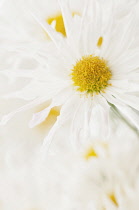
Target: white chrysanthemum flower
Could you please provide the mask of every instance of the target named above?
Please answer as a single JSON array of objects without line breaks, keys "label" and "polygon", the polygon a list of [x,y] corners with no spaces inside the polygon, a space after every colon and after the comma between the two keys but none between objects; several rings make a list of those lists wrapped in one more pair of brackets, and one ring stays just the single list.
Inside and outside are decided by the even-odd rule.
[{"label": "white chrysanthemum flower", "polygon": [[[119,122],[118,130],[122,135],[118,137],[114,132],[109,141],[105,143],[102,141],[93,141],[93,143],[78,151],[78,154],[73,152],[72,148],[66,146],[66,141],[62,144],[66,147],[59,147],[58,141],[55,147],[55,152],[47,154],[47,158],[44,160],[40,159],[40,153],[37,158],[28,159],[22,162],[18,160],[17,153],[13,159],[13,155],[9,154],[10,158],[6,157],[4,162],[0,166],[1,171],[0,176],[0,198],[1,210],[13,210],[17,209],[24,210],[70,210],[74,209],[87,210],[125,210],[138,209],[139,203],[138,205],[139,182],[138,176],[139,158],[138,159],[139,147],[138,136],[125,124]],[[125,139],[125,131],[127,135]],[[65,138],[66,134],[62,137]]]},{"label": "white chrysanthemum flower", "polygon": [[99,136],[109,138],[110,122],[109,115],[114,106],[131,122],[138,127],[139,119],[137,111],[139,110],[139,102],[138,93],[139,89],[138,80],[138,73],[139,63],[138,59],[137,32],[136,28],[137,20],[134,15],[134,7],[130,8],[130,2],[126,8],[126,12],[122,13],[125,8],[121,7],[114,1],[107,1],[109,6],[106,13],[104,1],[85,1],[83,14],[73,16],[66,1],[60,1],[60,5],[64,20],[67,38],[64,37],[53,29],[54,25],[51,27],[41,15],[41,11],[34,10],[32,14],[35,19],[48,34],[53,42],[55,46],[50,42],[44,44],[41,42],[38,46],[38,42],[34,43],[17,43],[15,50],[22,54],[29,56],[36,60],[35,67],[28,71],[22,64],[22,71],[21,66],[15,63],[13,72],[9,70],[1,72],[11,78],[15,77],[26,77],[30,78],[30,82],[26,87],[21,90],[17,91],[6,96],[7,98],[14,97],[21,98],[27,100],[32,100],[30,103],[7,115],[2,119],[1,124],[4,124],[17,113],[25,110],[42,103],[51,100],[50,105],[40,112],[34,114],[29,127],[33,127],[43,122],[47,117],[52,107],[61,107],[60,115],[45,141],[49,144],[60,127],[69,120],[71,124],[69,137],[76,143],[79,139],[85,140],[88,135],[95,137]]}]

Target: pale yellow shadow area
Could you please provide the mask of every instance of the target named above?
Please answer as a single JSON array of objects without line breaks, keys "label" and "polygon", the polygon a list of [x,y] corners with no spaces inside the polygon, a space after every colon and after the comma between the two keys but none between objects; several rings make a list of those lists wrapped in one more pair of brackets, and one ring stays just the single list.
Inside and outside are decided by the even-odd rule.
[{"label": "pale yellow shadow area", "polygon": [[[48,133],[49,131],[56,121],[58,116],[60,115],[60,107],[55,107],[53,108],[52,108],[48,116],[41,124],[37,125],[34,129],[35,129],[40,132],[43,133]],[[35,112],[39,112],[48,107],[48,104],[44,104],[46,105],[42,105],[37,108]]]},{"label": "pale yellow shadow area", "polygon": [[116,198],[114,194],[115,193],[112,193],[108,195],[109,199],[117,206],[118,206],[118,203]]}]

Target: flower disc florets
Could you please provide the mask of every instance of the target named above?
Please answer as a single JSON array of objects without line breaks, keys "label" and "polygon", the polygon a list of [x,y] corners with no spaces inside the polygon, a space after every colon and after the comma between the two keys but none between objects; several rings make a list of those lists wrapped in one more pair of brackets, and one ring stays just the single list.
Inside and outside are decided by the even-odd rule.
[{"label": "flower disc florets", "polygon": [[109,84],[109,80],[111,79],[112,75],[112,74],[108,66],[107,67],[107,63],[103,58],[99,58],[98,56],[88,55],[90,56],[85,56],[80,59],[73,67],[71,75],[73,81],[73,85],[76,86],[77,86],[77,91],[91,93],[100,93],[100,91],[103,91],[104,93],[104,89],[111,84]]}]

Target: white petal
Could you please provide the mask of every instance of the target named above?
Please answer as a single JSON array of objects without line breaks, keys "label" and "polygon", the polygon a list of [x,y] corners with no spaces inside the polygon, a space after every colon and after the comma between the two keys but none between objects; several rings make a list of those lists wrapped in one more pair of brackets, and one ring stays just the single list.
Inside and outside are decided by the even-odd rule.
[{"label": "white petal", "polygon": [[110,84],[111,82],[112,86],[109,86],[106,90],[107,93],[107,89],[112,91],[115,90],[117,90],[120,94],[120,92],[123,93],[125,91],[127,91],[129,83],[128,80],[124,79],[126,80],[122,79],[124,80],[120,79],[122,80],[119,79],[119,80],[114,79],[116,80],[113,79],[109,81]]},{"label": "white petal", "polygon": [[138,113],[131,108],[127,106],[121,107],[123,106],[117,106],[117,107],[121,112],[124,116],[125,114],[125,116],[129,121],[130,122],[134,125],[135,125],[136,128],[139,129],[139,113]]},{"label": "white petal", "polygon": [[79,148],[79,146],[82,142],[83,144],[84,139],[88,138],[87,137],[88,126],[87,125],[88,123],[85,118],[88,110],[85,110],[85,101],[82,97],[80,100],[77,100],[76,105],[76,107],[72,114],[73,115],[72,118],[70,132],[70,140],[73,147],[74,148]]},{"label": "white petal", "polygon": [[138,92],[139,90],[139,83],[136,81],[132,82],[134,81],[124,80],[125,79],[121,80],[123,79],[119,80],[121,79],[117,80],[110,80],[110,83],[113,85],[107,88],[112,92],[113,91],[120,93],[123,93],[121,94],[125,93],[134,92]]},{"label": "white petal", "polygon": [[[44,140],[43,146],[42,149],[42,153],[43,151],[45,155],[46,153],[46,152],[49,148],[55,135],[55,134],[59,128],[71,118],[72,118],[72,114],[76,107],[76,96],[72,96],[72,97],[68,99],[62,107],[61,110],[60,117],[59,115],[56,122],[50,131],[48,135]],[[68,139],[68,136],[67,137]]]},{"label": "white petal", "polygon": [[97,96],[99,97],[95,97],[92,107],[92,110],[90,120],[89,126],[90,126],[91,135],[95,137],[101,137],[103,139],[107,139],[109,135],[109,114],[110,108],[108,104],[105,99],[101,96]]},{"label": "white petal", "polygon": [[33,81],[31,82],[26,86],[25,87],[18,91],[13,92],[4,96],[3,98],[8,98],[6,99],[13,98],[19,98],[25,100],[33,100],[38,97],[42,97],[44,96],[46,92],[46,88],[47,86],[43,83],[41,83],[37,81]]},{"label": "white petal", "polygon": [[120,92],[120,94],[113,92],[112,94],[118,99],[122,102],[129,106],[130,106],[139,111],[139,97],[137,97],[133,95],[129,94],[131,95],[125,94],[121,94]]},{"label": "white petal", "polygon": [[[139,50],[137,51],[133,50],[135,51],[130,52],[130,51],[124,54],[123,52],[123,56],[122,54],[119,59],[115,64],[112,61],[112,69],[116,72],[118,72],[124,75],[126,79],[126,77],[125,72],[126,74],[131,72],[139,68],[139,59],[138,61],[139,54]],[[138,70],[137,71],[138,73]]]},{"label": "white petal", "polygon": [[49,113],[53,107],[62,105],[67,99],[68,98],[69,98],[71,94],[71,90],[70,92],[69,87],[67,90],[67,88],[63,90],[58,93],[57,94],[52,101],[52,104],[51,102],[50,106],[39,112],[34,114],[33,115],[32,119],[29,124],[29,127],[32,128],[41,123],[46,119]]},{"label": "white petal", "polygon": [[139,130],[139,113],[138,113],[134,110],[128,106],[127,106],[123,103],[115,98],[109,93],[106,93],[104,96],[107,100],[109,102],[112,104],[114,104],[121,113],[125,116],[127,120],[130,120],[128,121],[134,124],[132,125],[135,125]]},{"label": "white petal", "polygon": [[71,29],[72,21],[73,17],[72,19],[72,14],[70,10],[69,5],[68,6],[69,2],[66,0],[59,0],[59,2],[61,9],[63,17],[65,27],[67,36],[68,38],[68,34],[69,36]]},{"label": "white petal", "polygon": [[32,128],[41,123],[46,119],[51,110],[52,107],[54,107],[50,105],[50,106],[41,111],[34,114],[33,115],[32,119],[29,124],[29,127]]},{"label": "white petal", "polygon": [[20,71],[16,70],[17,71],[11,70],[13,71],[9,70],[0,71],[0,74],[5,76],[9,78],[9,79],[13,78],[11,79],[15,78],[13,79],[20,77],[28,78],[32,78],[34,71],[35,70],[31,70],[28,69]]},{"label": "white petal", "polygon": [[15,114],[19,113],[20,112],[25,111],[34,107],[35,106],[40,104],[46,101],[47,99],[48,98],[45,97],[37,99],[26,105],[22,107],[21,107],[18,109],[2,117],[2,119],[0,121],[0,125],[5,125],[9,120],[15,116]]}]

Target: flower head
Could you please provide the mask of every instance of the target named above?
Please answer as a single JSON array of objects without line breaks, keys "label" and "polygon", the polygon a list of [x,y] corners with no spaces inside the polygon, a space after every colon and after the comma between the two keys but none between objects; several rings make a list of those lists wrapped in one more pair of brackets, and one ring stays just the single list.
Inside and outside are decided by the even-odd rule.
[{"label": "flower head", "polygon": [[[51,101],[49,106],[42,111],[34,114],[29,127],[33,127],[44,121],[53,107],[61,107],[60,114],[55,124],[44,141],[49,144],[52,140],[57,130],[68,121],[71,123],[69,136],[74,142],[78,142],[78,139],[86,139],[86,136],[97,136],[101,134],[101,136],[107,138],[110,132],[110,113],[115,109],[138,128],[139,122],[138,114],[139,108],[139,99],[136,93],[139,91],[138,79],[139,59],[138,61],[139,52],[138,47],[134,44],[138,41],[136,28],[137,20],[133,12],[135,7],[130,8],[127,3],[127,13],[121,16],[121,9],[108,0],[109,8],[106,15],[105,6],[101,1],[90,1],[84,2],[84,12],[80,15],[76,14],[73,16],[66,1],[61,0],[59,1],[63,17],[66,37],[57,31],[40,16],[40,12],[32,12],[31,14],[41,28],[46,31],[52,41],[42,44],[42,42],[35,44],[30,42],[30,46],[26,45],[25,53],[37,61],[37,67],[29,71],[22,65],[22,71],[9,71],[1,72],[12,78],[14,73],[18,77],[27,77],[31,78],[30,83],[23,89],[6,96],[9,97],[18,97],[27,100],[32,100],[29,104],[11,113],[3,118],[1,124],[6,123],[14,114],[47,101]],[[18,43],[21,49],[22,43]]]},{"label": "flower head", "polygon": [[104,60],[96,56],[93,56],[92,55],[88,56],[82,57],[82,59],[76,63],[77,64],[73,67],[71,75],[72,76],[73,84],[74,86],[78,86],[77,90],[81,92],[94,93],[100,93],[100,91],[104,91],[105,88],[109,85],[108,82],[110,79],[112,75],[111,74],[111,70],[110,72],[109,68]]}]

